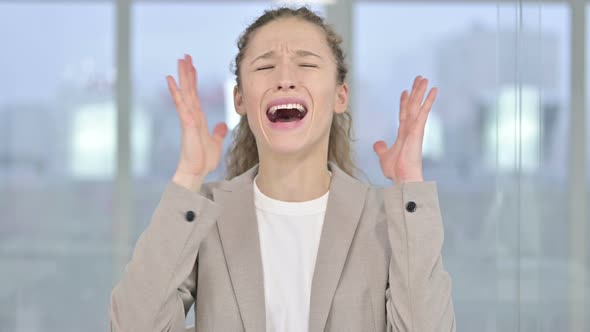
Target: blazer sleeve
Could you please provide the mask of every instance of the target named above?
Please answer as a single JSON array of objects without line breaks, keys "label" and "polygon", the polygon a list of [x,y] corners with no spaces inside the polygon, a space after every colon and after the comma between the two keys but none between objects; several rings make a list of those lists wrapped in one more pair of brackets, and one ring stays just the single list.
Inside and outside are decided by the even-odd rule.
[{"label": "blazer sleeve", "polygon": [[444,235],[441,215],[439,207],[436,183],[431,181],[425,182],[409,182],[384,188],[383,193],[388,229],[388,235],[392,250],[389,268],[388,286],[386,292],[387,332],[456,332],[456,327],[454,310],[451,294],[451,279],[449,273],[444,269],[441,253]]},{"label": "blazer sleeve", "polygon": [[[109,311],[111,332],[154,331],[185,331],[186,314],[196,299],[196,280],[198,247],[221,213],[221,206],[210,199],[202,190],[199,194],[170,181],[165,190],[153,214],[149,224],[137,241],[131,259],[127,264],[121,278],[112,290]],[[192,222],[188,221],[185,214],[189,211],[193,211],[195,216]]]}]

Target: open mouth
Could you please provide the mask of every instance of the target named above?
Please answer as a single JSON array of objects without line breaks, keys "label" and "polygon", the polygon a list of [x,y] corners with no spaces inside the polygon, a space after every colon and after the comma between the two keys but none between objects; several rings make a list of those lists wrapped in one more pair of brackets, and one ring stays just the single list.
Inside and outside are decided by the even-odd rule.
[{"label": "open mouth", "polygon": [[307,109],[304,105],[295,103],[296,104],[288,104],[276,105],[269,108],[266,113],[267,117],[270,121],[274,123],[279,122],[292,122],[299,121],[305,117],[307,113]]}]

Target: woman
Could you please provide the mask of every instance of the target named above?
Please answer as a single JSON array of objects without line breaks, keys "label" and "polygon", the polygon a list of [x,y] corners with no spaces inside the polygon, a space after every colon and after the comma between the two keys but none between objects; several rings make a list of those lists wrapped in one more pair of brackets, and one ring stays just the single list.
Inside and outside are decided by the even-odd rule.
[{"label": "woman", "polygon": [[417,76],[410,93],[402,92],[398,136],[391,149],[381,140],[373,145],[385,177],[393,181],[392,187],[376,188],[358,181],[353,174],[346,72],[340,38],[315,14],[304,7],[298,9],[282,8],[267,11],[244,31],[238,43],[239,52],[235,60],[234,106],[241,118],[229,156],[227,180],[203,183],[206,176],[218,167],[228,126],[222,123],[216,125],[211,136],[197,94],[196,73],[189,55],[178,62],[180,88],[171,76],[166,77],[182,126],[181,153],[176,172],[166,189],[148,227],[140,237],[122,278],[112,292],[110,314],[112,331],[184,331],[187,311],[195,302],[196,331],[455,331],[455,319],[451,296],[451,280],[442,263],[443,230],[435,183],[422,180],[421,149],[425,124],[438,90],[432,88],[423,103],[428,81]]}]

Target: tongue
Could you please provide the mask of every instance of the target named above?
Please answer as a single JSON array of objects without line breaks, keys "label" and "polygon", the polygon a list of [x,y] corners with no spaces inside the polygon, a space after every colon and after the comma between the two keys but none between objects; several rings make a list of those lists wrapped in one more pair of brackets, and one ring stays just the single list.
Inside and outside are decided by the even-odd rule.
[{"label": "tongue", "polygon": [[277,119],[276,123],[277,122],[290,122],[297,121],[300,119],[297,117],[290,117],[286,119],[281,118]]},{"label": "tongue", "polygon": [[276,111],[276,113],[270,119],[271,121],[276,122],[291,122],[300,120],[300,114],[299,110],[295,109],[280,109]]}]

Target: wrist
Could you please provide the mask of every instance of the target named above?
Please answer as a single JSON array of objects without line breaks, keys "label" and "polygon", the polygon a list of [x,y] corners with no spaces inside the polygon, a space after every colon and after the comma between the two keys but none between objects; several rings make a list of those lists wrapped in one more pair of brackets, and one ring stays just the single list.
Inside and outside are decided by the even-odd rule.
[{"label": "wrist", "polygon": [[421,176],[417,176],[413,177],[409,177],[401,179],[397,179],[393,181],[395,185],[396,184],[400,184],[410,182],[424,182],[424,178]]},{"label": "wrist", "polygon": [[184,187],[194,192],[198,192],[204,180],[204,176],[198,176],[189,174],[185,174],[177,172],[173,175],[172,181],[179,185]]}]

